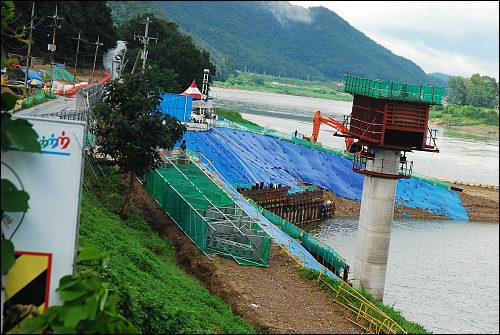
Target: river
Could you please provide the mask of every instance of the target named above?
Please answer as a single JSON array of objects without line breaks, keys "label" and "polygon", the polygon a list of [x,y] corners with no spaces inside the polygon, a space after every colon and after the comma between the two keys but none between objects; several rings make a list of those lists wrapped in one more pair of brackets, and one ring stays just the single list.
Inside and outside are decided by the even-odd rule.
[{"label": "river", "polygon": [[[463,131],[436,126],[429,127],[436,130],[438,153],[420,152],[419,151],[407,153],[407,161],[413,161],[413,171],[428,176],[440,179],[452,179],[499,186],[499,136],[483,133],[468,133]],[[351,114],[352,102],[276,94],[272,93],[258,92],[217,88],[212,87],[210,93],[214,100],[214,106],[225,109],[236,110],[246,119],[264,127],[268,126],[275,130],[289,134],[296,130],[301,134],[312,135],[312,123],[314,115],[318,109],[325,116],[329,116],[341,122],[344,116]],[[343,137],[333,136],[334,129],[322,123],[319,133],[318,142],[330,147],[341,149],[345,147]]]},{"label": "river", "polygon": [[[458,333],[499,333],[499,224],[449,220],[423,220],[406,218],[394,220],[392,231],[384,296],[384,304],[392,306],[408,319],[418,323],[436,334]],[[296,130],[300,133],[310,135],[312,131],[312,119],[317,110],[340,121],[351,112],[352,103],[332,100],[217,88],[210,88],[215,107],[239,111],[245,119],[291,135]],[[499,185],[499,137],[486,134],[470,134],[466,132],[430,126],[437,131],[439,153],[407,153],[408,160],[414,160],[413,171],[436,178],[454,179],[493,185]],[[301,229],[334,248],[351,265],[350,278],[353,270],[356,245],[358,217],[334,217],[329,219],[301,225]],[[333,136],[333,128],[322,124],[318,141],[329,147],[344,148],[344,138]]]}]

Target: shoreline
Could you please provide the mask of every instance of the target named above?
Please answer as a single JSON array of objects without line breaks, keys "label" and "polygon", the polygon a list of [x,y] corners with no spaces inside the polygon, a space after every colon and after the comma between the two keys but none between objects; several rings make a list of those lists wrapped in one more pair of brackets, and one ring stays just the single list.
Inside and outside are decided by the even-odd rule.
[{"label": "shoreline", "polygon": [[[496,126],[490,125],[449,125],[443,122],[436,118],[430,119],[429,117],[428,124],[450,129],[461,130],[478,134],[482,134],[486,133],[489,135],[500,137],[500,128]],[[253,92],[258,92],[276,94],[297,96],[330,100],[349,102],[353,101],[351,100],[338,99],[332,98],[328,98],[318,97],[302,94],[290,94],[279,92],[272,92],[264,90],[257,90],[243,89],[231,87],[220,86],[216,86],[212,84],[212,87],[217,88],[227,89],[234,90],[241,90]]]}]

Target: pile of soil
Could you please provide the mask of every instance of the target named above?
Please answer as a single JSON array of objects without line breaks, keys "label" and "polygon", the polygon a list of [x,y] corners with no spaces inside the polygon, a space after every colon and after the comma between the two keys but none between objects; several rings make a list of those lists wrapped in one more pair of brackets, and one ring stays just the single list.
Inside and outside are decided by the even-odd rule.
[{"label": "pile of soil", "polygon": [[[190,240],[144,188],[137,181],[133,200],[134,206],[155,232],[162,238],[171,240],[175,245],[178,263],[185,269],[186,274],[193,277],[212,294],[219,296],[230,306],[233,314],[241,316],[247,322],[260,334],[284,334],[288,333],[303,334],[311,333],[324,334],[349,333],[367,333],[362,328],[348,321],[346,317],[356,321],[356,316],[352,315],[333,301],[331,293],[321,288],[313,282],[307,281],[298,276],[296,263],[275,244],[271,249],[268,267],[242,266],[233,261],[210,254],[211,260],[201,254],[197,246]],[[471,220],[498,222],[499,209],[498,190],[458,185],[464,189],[459,195],[465,207],[472,207],[468,210]],[[358,216],[360,203],[336,196],[326,190],[324,200],[330,200],[336,203],[336,216]],[[432,218],[429,213],[405,207],[404,210],[414,217],[421,215],[428,219]],[[445,217],[436,216],[436,218],[449,219]],[[404,216],[395,213],[394,217]]]}]

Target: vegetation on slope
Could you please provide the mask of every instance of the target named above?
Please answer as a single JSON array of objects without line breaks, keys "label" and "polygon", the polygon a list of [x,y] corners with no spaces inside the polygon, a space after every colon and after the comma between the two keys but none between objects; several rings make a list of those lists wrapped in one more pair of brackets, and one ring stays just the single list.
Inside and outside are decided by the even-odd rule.
[{"label": "vegetation on slope", "polygon": [[[138,214],[132,206],[128,209],[126,222],[122,220],[116,215],[124,200],[123,191],[126,186],[119,178],[115,168],[102,166],[108,180],[100,175],[100,184],[93,185],[93,192],[83,192],[81,208],[80,235],[84,242],[96,246],[100,252],[112,250],[114,254],[106,268],[100,271],[103,279],[109,281],[112,293],[119,292],[119,297],[117,303],[120,313],[145,333],[255,333],[243,319],[232,314],[229,306],[218,297],[210,295],[208,291],[191,278],[185,275],[180,266],[176,263],[174,246],[171,241],[161,239]],[[77,270],[84,270],[81,265]]]},{"label": "vegetation on slope", "polygon": [[474,126],[478,125],[499,126],[499,109],[489,109],[481,107],[476,107],[468,105],[464,106],[461,106],[454,104],[448,105],[436,105],[431,108],[429,114],[429,119],[439,119],[439,125],[458,126]]},{"label": "vegetation on slope", "polygon": [[237,71],[237,76],[232,75],[224,82],[214,81],[213,86],[215,87],[239,89],[293,95],[348,101],[353,101],[352,95],[344,92],[344,87],[339,84],[304,80],[296,78],[278,77],[266,75],[259,75],[248,72],[241,72]]}]

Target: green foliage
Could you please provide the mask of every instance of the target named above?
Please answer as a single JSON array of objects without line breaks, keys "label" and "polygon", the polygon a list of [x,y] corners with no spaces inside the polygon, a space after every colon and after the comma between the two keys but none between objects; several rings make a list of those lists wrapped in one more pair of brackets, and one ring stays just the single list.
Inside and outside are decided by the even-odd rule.
[{"label": "green foliage", "polygon": [[32,99],[30,103],[22,103],[22,109],[26,109],[40,104],[44,103],[48,101],[48,99],[47,97],[43,97],[39,99]]},{"label": "green foliage", "polygon": [[[140,332],[132,323],[118,313],[116,302],[118,298],[117,293],[111,295],[109,289],[110,283],[101,281],[97,278],[99,274],[92,270],[88,269],[79,273],[62,277],[59,282],[59,287],[55,290],[60,293],[60,299],[64,302],[62,306],[52,306],[39,315],[21,322],[19,333],[36,334],[45,330],[60,334],[139,334]],[[89,246],[81,250],[77,258],[77,262],[90,264],[105,267],[109,260],[111,252],[107,251],[100,254],[95,246]]]},{"label": "green foliage", "polygon": [[5,93],[1,93],[1,111],[7,111],[11,110],[15,107],[17,100],[18,100],[16,96],[9,92],[3,92]]},{"label": "green foliage", "polygon": [[[345,73],[362,77],[435,86],[445,86],[445,82],[438,78],[429,76],[417,65],[409,60],[394,54],[351,26],[335,13],[323,7],[315,7],[304,9],[285,2],[235,1],[220,1],[198,2],[194,11],[192,2],[174,1],[159,1],[155,3],[176,22],[189,33],[199,37],[218,51],[235,58],[235,69],[242,71],[246,69],[259,75],[264,73],[296,78],[316,80],[324,82],[339,81]],[[221,58],[214,60],[219,72],[226,66]],[[230,73],[224,71],[222,76],[214,79],[224,82]],[[291,15],[297,19],[288,19]],[[202,20],[199,13],[203,13]]]},{"label": "green foliage", "polygon": [[[253,73],[246,73],[237,71],[237,75],[243,79],[243,83],[237,84],[236,78],[231,74],[225,83],[215,81],[214,84],[217,87],[227,87],[240,89],[260,91],[293,95],[308,96],[322,98],[348,101],[352,101],[352,95],[343,92],[343,87],[336,84],[320,82],[313,82],[296,78],[261,76],[257,76]],[[277,81],[279,84],[272,84]]]},{"label": "green foliage", "polygon": [[[12,120],[12,115],[2,111],[11,109],[12,99],[12,93],[2,93],[2,100],[1,127],[1,153],[7,152],[11,146],[21,150],[41,153],[41,146],[37,140],[39,135],[32,128],[33,125],[28,121],[23,119]],[[7,179],[1,178],[1,219],[4,219],[6,211],[15,212],[26,212],[28,207],[29,194],[24,191],[17,190],[14,184]],[[23,43],[31,43],[31,40],[26,40],[24,31],[21,34],[9,27],[9,21],[13,19],[14,6],[12,1],[2,1],[1,16],[1,28],[2,40],[9,36]],[[4,240],[2,235],[1,248],[1,272],[2,276],[7,274],[11,267],[15,264],[14,249],[13,243],[9,240]],[[1,67],[4,68],[7,64],[2,42],[1,55]]]},{"label": "green foliage", "polygon": [[37,142],[38,135],[34,129],[32,129],[33,125],[26,120],[19,118],[15,120],[12,120],[12,114],[8,113],[1,113],[1,144],[2,152],[5,152],[12,146],[20,150],[26,150],[30,152],[36,152],[41,153],[41,147],[38,141]]},{"label": "green foliage", "polygon": [[246,124],[251,125],[258,126],[258,125],[250,121],[243,119],[240,113],[236,111],[231,110],[227,110],[219,108],[215,108],[216,114],[228,120],[242,124]]},{"label": "green foliage", "polygon": [[[358,290],[355,290],[394,321],[409,334],[426,334],[433,333],[428,331],[423,327],[417,323],[405,319],[401,312],[396,310],[391,306],[387,306],[376,300],[362,288]],[[302,278],[316,282],[320,273],[316,270],[305,268],[299,268],[299,274]],[[340,286],[340,282],[328,276],[323,275],[319,284],[320,285],[334,294],[326,284],[330,285],[332,288],[336,289]],[[345,299],[343,302],[359,308],[361,306],[361,302],[351,296],[346,294],[347,295],[338,297],[335,299]],[[381,322],[384,322],[385,318],[375,313],[373,316]],[[366,308],[366,306],[362,308]]]},{"label": "green foliage", "polygon": [[450,102],[461,106],[470,105],[475,107],[498,108],[499,101],[498,98],[499,91],[498,90],[498,84],[494,78],[487,76],[481,76],[478,74],[474,74],[469,78],[465,78],[458,76],[453,76],[449,78],[448,85],[450,87],[449,98]]},{"label": "green foliage", "polygon": [[121,173],[133,171],[138,175],[142,175],[149,171],[158,167],[160,163],[160,157],[156,150],[158,146],[169,150],[173,148],[173,145],[181,139],[187,128],[176,119],[167,114],[162,114],[158,109],[161,99],[158,87],[153,86],[156,80],[152,71],[145,71],[144,75],[140,72],[133,75],[125,75],[119,80],[110,81],[105,87],[106,92],[94,111],[106,125],[102,130],[100,125],[96,125],[93,130],[95,134],[99,134],[102,138],[98,152],[106,156],[108,155],[119,168]]},{"label": "green foliage", "polygon": [[429,113],[429,118],[440,118],[443,123],[450,125],[476,125],[499,126],[499,116],[498,109],[494,109],[490,110],[486,108],[467,105],[462,106],[453,104],[442,106],[431,106]]},{"label": "green foliage", "polygon": [[[2,255],[1,262],[1,275],[3,276],[7,274],[11,267],[15,264],[14,247],[13,243],[9,240],[5,239],[1,239],[1,251]],[[2,197],[3,199],[3,194]]]},{"label": "green foliage", "polygon": [[190,86],[193,79],[199,83],[203,82],[203,69],[209,69],[211,75],[215,75],[216,71],[215,65],[210,62],[210,53],[207,51],[201,51],[196,48],[190,36],[185,36],[180,32],[178,23],[172,22],[168,22],[156,16],[152,13],[145,13],[121,24],[118,30],[120,37],[124,38],[127,42],[127,46],[130,50],[131,57],[137,55],[138,50],[143,48],[143,44],[134,37],[135,35],[144,36],[144,24],[141,23],[148,18],[153,22],[149,24],[148,32],[148,36],[158,38],[157,43],[150,42],[148,45],[148,52],[147,65],[157,65],[159,69],[169,69],[179,76],[176,79],[180,86],[176,91],[171,90],[169,93],[180,93]]},{"label": "green foliage", "polygon": [[[64,19],[56,21],[59,28],[56,32],[55,42],[57,49],[54,55],[56,62],[74,64],[77,47],[79,30],[81,29],[81,38],[86,40],[80,42],[80,51],[78,57],[78,66],[85,68],[92,68],[95,54],[95,43],[99,36],[99,42],[104,44],[98,48],[97,66],[102,64],[103,54],[116,46],[117,36],[111,15],[111,9],[107,6],[105,1],[66,1],[62,2],[46,1],[35,1],[35,23],[37,29],[33,29],[33,40],[37,42],[31,49],[31,57],[45,57],[45,61],[50,62],[46,56],[47,44],[52,44],[54,29],[54,19],[50,18],[55,15],[56,5],[57,3],[57,16]],[[16,19],[22,31],[22,24],[30,24],[33,1],[14,1]],[[7,38],[4,42],[15,50],[26,49],[22,43],[12,38]],[[29,29],[24,32],[29,36]],[[39,20],[45,16],[45,21]]]},{"label": "green foliage", "polygon": [[[132,206],[128,213],[126,221],[122,222],[115,213],[117,208],[111,198],[125,198],[122,194],[125,185],[120,179],[115,168],[110,166],[101,166],[108,179],[99,174],[100,182],[92,185],[94,194],[83,192],[79,234],[84,241],[93,245],[101,252],[112,250],[115,252],[107,266],[100,271],[102,278],[110,283],[110,294],[118,293],[117,304],[118,311],[135,325],[144,333],[162,334],[169,333],[224,333],[228,334],[247,333],[254,333],[250,326],[239,317],[232,314],[229,306],[218,297],[212,295],[195,280],[185,275],[175,258],[175,247],[171,241],[161,239],[138,214]],[[79,270],[98,270],[96,265],[79,265]]]},{"label": "green foliage", "polygon": [[157,65],[155,64],[151,66],[151,71],[154,75],[154,79],[153,86],[158,88],[159,91],[163,93],[168,93],[177,92],[181,91],[181,88],[177,81],[178,75],[174,73],[173,69],[162,69]]}]

